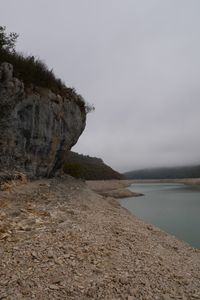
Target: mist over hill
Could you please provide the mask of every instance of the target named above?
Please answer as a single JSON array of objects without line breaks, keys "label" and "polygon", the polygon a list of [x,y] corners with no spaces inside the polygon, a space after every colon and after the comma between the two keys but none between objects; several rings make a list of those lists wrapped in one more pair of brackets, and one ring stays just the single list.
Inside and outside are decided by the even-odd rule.
[{"label": "mist over hill", "polygon": [[127,172],[123,174],[127,179],[173,179],[194,178],[200,178],[200,165],[195,165],[197,166],[193,166],[173,167],[168,167],[152,168],[137,170]]}]

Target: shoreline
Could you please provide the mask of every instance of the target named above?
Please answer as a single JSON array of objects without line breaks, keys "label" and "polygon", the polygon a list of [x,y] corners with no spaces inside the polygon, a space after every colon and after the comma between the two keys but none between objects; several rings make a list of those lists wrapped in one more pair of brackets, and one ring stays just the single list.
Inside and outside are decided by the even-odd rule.
[{"label": "shoreline", "polygon": [[179,183],[191,185],[200,185],[200,178],[187,178],[183,179],[136,179],[132,179],[128,180],[130,184],[139,183]]},{"label": "shoreline", "polygon": [[[92,191],[83,181],[67,178],[44,179],[19,185],[8,191],[0,192],[0,245],[1,260],[0,265],[0,296],[6,299],[89,299],[159,300],[184,299],[200,299],[200,250],[193,248],[186,243],[178,240],[173,236],[162,231],[153,225],[147,224],[126,210],[114,198],[102,196]],[[112,186],[118,187],[123,185],[112,182]],[[103,185],[105,191],[105,185],[109,186],[110,182]]]},{"label": "shoreline", "polygon": [[141,184],[146,183],[144,184],[161,183],[175,183],[200,186],[200,178],[195,179],[191,178],[188,179],[157,179],[147,180],[143,179],[143,180],[138,179],[138,180],[131,179],[131,180],[127,179],[123,180],[90,180],[86,181],[87,186],[92,190],[97,193],[103,196],[108,197],[112,197],[117,199],[124,198],[143,196],[144,196],[144,194],[139,192],[134,192],[126,189],[132,185],[137,184]]},{"label": "shoreline", "polygon": [[[178,183],[190,185],[195,185],[199,186],[200,184],[200,178],[188,178],[184,179],[136,179],[128,179],[120,180],[116,179],[112,180],[90,180],[86,181],[87,186],[94,191],[101,194],[101,193],[126,189],[127,188],[131,185],[134,184],[139,184],[146,183],[144,184],[161,183]],[[138,193],[136,193],[133,193],[131,197],[135,195],[136,197]],[[138,194],[140,195],[144,195],[140,193]],[[119,198],[121,197],[117,197],[115,198]]]},{"label": "shoreline", "polygon": [[143,196],[144,194],[138,192],[134,192],[127,189],[131,184],[130,183],[128,180],[98,180],[96,181],[86,181],[87,186],[92,190],[102,196],[107,197],[112,197],[118,199],[123,198],[127,198],[134,197]]}]

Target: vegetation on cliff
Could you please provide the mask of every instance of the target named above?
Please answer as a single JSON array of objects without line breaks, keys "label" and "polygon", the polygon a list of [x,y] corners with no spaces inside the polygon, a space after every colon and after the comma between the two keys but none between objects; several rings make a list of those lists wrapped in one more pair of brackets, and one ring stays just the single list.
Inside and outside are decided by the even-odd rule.
[{"label": "vegetation on cliff", "polygon": [[98,180],[117,179],[124,179],[123,175],[122,175],[114,170],[103,162],[103,160],[95,157],[92,157],[83,155],[70,151],[66,156],[64,167],[64,172],[74,177],[78,178],[82,178],[88,180]]},{"label": "vegetation on cliff", "polygon": [[0,25],[0,63],[7,62],[13,65],[14,69],[14,76],[23,81],[26,87],[32,86],[36,86],[49,89],[53,92],[76,102],[83,111],[87,113],[95,109],[94,107],[85,102],[84,98],[80,95],[76,93],[75,89],[73,88],[66,87],[63,81],[55,76],[53,70],[49,70],[46,64],[40,59],[33,56],[26,56],[22,53],[15,52],[15,45],[19,34],[13,33],[6,34],[6,27]]},{"label": "vegetation on cliff", "polygon": [[6,35],[5,27],[0,27],[0,170],[3,174],[0,177],[6,178],[5,172],[21,172],[26,174],[29,178],[46,177],[52,177],[63,165],[63,158],[65,151],[70,150],[72,146],[76,144],[86,125],[86,115],[88,108],[81,96],[77,95],[73,89],[66,88],[43,63],[33,57],[26,57],[16,52],[15,47],[16,40],[18,35],[11,33]]}]

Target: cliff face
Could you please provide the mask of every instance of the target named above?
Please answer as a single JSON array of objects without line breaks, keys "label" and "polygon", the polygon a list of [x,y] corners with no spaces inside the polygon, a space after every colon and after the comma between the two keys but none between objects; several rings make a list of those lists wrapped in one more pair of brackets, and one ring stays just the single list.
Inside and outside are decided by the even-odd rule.
[{"label": "cliff face", "polygon": [[13,77],[13,66],[7,63],[3,63],[0,67],[0,170],[6,169],[25,170],[31,177],[42,176],[51,176],[61,167],[64,153],[72,147],[77,141],[85,127],[86,115],[84,109],[79,106],[74,99],[67,99],[53,93],[50,90],[34,87],[25,90],[23,82]]}]

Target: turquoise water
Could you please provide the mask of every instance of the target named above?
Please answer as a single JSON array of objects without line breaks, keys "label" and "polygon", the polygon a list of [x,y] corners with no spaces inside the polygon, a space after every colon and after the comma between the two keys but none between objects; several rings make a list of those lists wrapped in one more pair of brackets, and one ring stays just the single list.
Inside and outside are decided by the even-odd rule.
[{"label": "turquoise water", "polygon": [[130,186],[129,189],[133,191],[144,193],[145,195],[140,197],[126,198],[122,199],[121,202],[122,206],[126,208],[134,214],[147,222],[155,225],[165,231],[174,235],[178,238],[187,242],[194,247],[200,248],[200,187],[180,184],[160,184],[135,184]]}]

